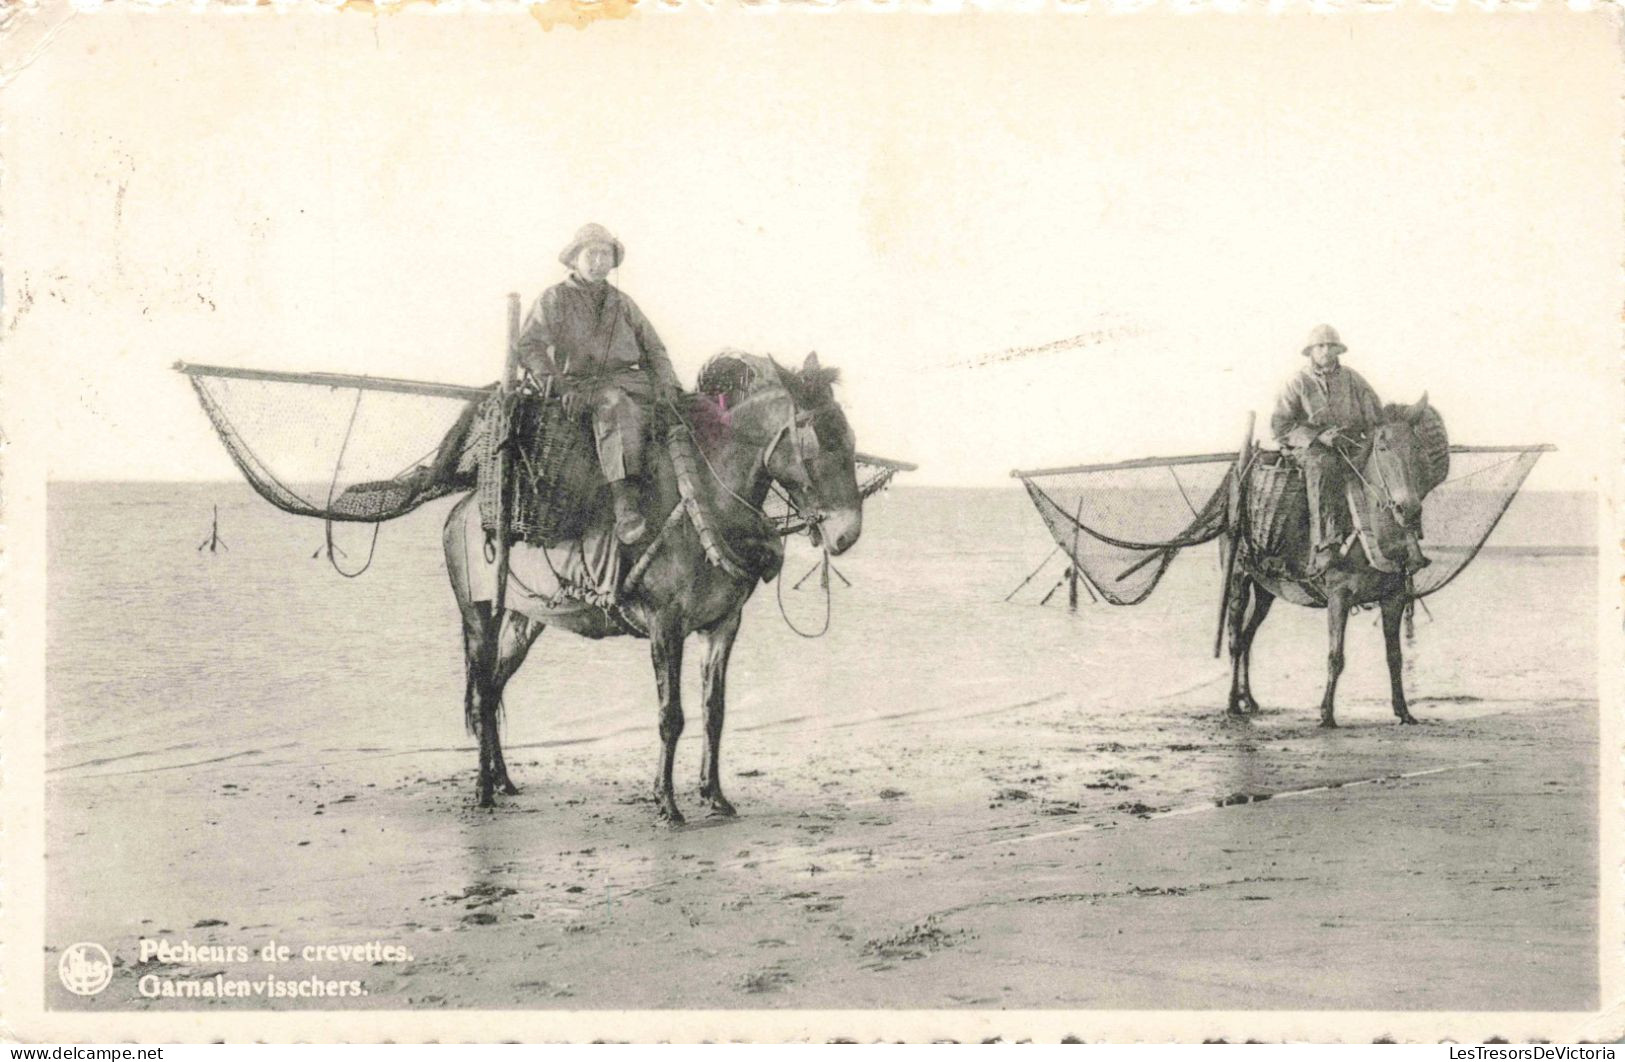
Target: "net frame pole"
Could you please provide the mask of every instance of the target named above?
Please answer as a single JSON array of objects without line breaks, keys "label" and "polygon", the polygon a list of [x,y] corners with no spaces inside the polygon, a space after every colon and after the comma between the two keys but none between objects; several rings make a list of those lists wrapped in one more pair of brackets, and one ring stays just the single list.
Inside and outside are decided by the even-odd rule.
[{"label": "net frame pole", "polygon": [[[491,627],[487,633],[488,641],[486,664],[489,670],[488,681],[494,679],[499,667],[500,635],[505,612],[506,594],[510,568],[510,549],[508,529],[510,521],[508,479],[508,448],[505,441],[496,447],[492,472],[497,478],[497,527],[495,549],[496,583],[493,594]],[[508,295],[508,346],[500,389],[501,400],[505,405],[517,386],[521,296],[514,291]]]},{"label": "net frame pole", "polygon": [[[1220,597],[1218,620],[1213,655],[1218,659],[1222,653],[1227,615],[1241,532],[1238,511],[1231,514],[1231,526],[1224,539],[1228,545]],[[1245,490],[1245,484],[1242,479],[1253,445],[1256,417],[1256,411],[1250,411],[1247,416],[1245,432],[1232,473],[1235,478],[1235,498],[1241,498]]]},{"label": "net frame pole", "polygon": [[174,370],[188,376],[318,385],[469,400],[483,398],[490,394],[491,388],[350,374],[289,372],[194,364],[178,360],[173,366]]}]

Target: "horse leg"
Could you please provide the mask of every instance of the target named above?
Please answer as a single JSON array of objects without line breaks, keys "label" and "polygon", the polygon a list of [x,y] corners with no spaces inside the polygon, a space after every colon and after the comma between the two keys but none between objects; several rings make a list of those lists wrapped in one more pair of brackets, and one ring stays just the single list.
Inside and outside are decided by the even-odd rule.
[{"label": "horse leg", "polygon": [[465,727],[479,741],[479,764],[476,796],[478,807],[494,807],[495,764],[496,760],[496,714],[500,696],[492,680],[490,626],[494,621],[489,603],[482,602],[468,604],[464,610],[465,686]]},{"label": "horse leg", "polygon": [[[545,624],[530,619],[519,613],[506,612],[493,679],[499,712],[502,707],[502,695],[506,685],[526,659],[529,650],[545,628]],[[516,795],[520,790],[509,777],[501,747],[500,732],[494,735],[494,755],[493,764],[495,785],[504,795]]]},{"label": "horse leg", "polygon": [[[1272,608],[1275,597],[1261,585],[1252,583],[1252,607],[1245,626],[1239,637],[1240,646],[1236,673],[1240,694],[1240,705],[1243,711],[1252,714],[1258,713],[1260,709],[1250,690],[1250,658],[1254,637]],[[1234,646],[1231,652],[1236,653]]]},{"label": "horse leg", "polygon": [[684,633],[680,624],[658,617],[650,629],[651,653],[660,703],[659,732],[662,744],[661,756],[655,782],[655,798],[660,816],[674,826],[683,824],[684,819],[676,805],[673,787],[673,767],[677,743],[684,726],[680,695],[680,684],[684,643]]},{"label": "horse leg", "polygon": [[1400,634],[1407,600],[1401,595],[1395,595],[1382,601],[1382,622],[1390,680],[1393,710],[1401,724],[1414,724],[1418,721],[1409,713],[1403,686],[1403,655]]},{"label": "horse leg", "polygon": [[480,807],[492,807],[497,786],[508,796],[519,792],[508,776],[502,753],[498,724],[505,684],[522,663],[529,648],[544,628],[543,624],[530,622],[513,613],[506,613],[497,644],[495,659],[491,659],[491,625],[500,621],[492,617],[489,603],[470,604],[465,611],[464,626],[466,679],[465,696],[465,725],[479,741],[479,774],[476,797]]},{"label": "horse leg", "polygon": [[735,809],[723,794],[720,779],[720,745],[724,723],[726,675],[731,652],[742,619],[742,610],[737,609],[707,632],[706,654],[702,666],[703,697],[705,706],[706,743],[701,765],[700,797],[708,801],[713,814],[729,817],[736,815]]},{"label": "horse leg", "polygon": [[1243,632],[1247,609],[1254,585],[1252,579],[1238,570],[1232,577],[1226,615],[1232,671],[1232,682],[1228,699],[1227,714],[1235,716],[1246,714],[1248,709],[1244,700],[1243,663],[1245,656],[1243,645]]},{"label": "horse leg", "polygon": [[1329,590],[1327,597],[1328,630],[1329,644],[1327,666],[1327,682],[1320,710],[1322,728],[1335,728],[1334,707],[1337,682],[1344,665],[1344,646],[1347,620],[1351,609],[1351,594],[1346,590]]}]

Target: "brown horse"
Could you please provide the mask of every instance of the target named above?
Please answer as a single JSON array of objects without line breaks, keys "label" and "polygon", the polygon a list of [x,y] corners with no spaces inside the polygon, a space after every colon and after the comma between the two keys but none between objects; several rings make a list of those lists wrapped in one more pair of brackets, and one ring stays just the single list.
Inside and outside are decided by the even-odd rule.
[{"label": "brown horse", "polygon": [[[1327,608],[1329,637],[1327,682],[1320,707],[1321,727],[1335,727],[1334,707],[1337,682],[1344,665],[1344,642],[1347,619],[1355,606],[1380,604],[1394,713],[1402,724],[1414,724],[1403,690],[1400,628],[1410,596],[1409,578],[1404,570],[1384,571],[1372,563],[1362,538],[1356,537],[1344,556],[1318,577],[1302,576],[1312,549],[1306,510],[1300,510],[1301,519],[1285,521],[1278,541],[1262,548],[1258,541],[1260,530],[1243,517],[1234,538],[1237,555],[1227,608],[1232,675],[1228,712],[1233,715],[1256,713],[1259,707],[1250,690],[1249,667],[1253,639],[1278,596],[1305,606]],[[1412,406],[1387,406],[1384,422],[1373,430],[1362,453],[1352,457],[1346,476],[1363,485],[1379,553],[1403,558],[1405,535],[1420,533],[1423,497],[1444,478],[1439,462],[1444,427],[1424,396]],[[1245,484],[1239,493],[1245,498],[1249,492]]]},{"label": "brown horse", "polygon": [[[714,815],[734,815],[720,781],[720,744],[724,722],[726,674],[743,607],[758,580],[775,576],[780,553],[776,531],[760,511],[772,483],[778,484],[809,522],[816,542],[832,555],[850,549],[861,533],[862,503],[856,479],[854,435],[831,389],[838,372],[821,368],[812,354],[799,371],[785,370],[767,358],[729,353],[709,362],[701,380],[724,381],[716,395],[693,398],[687,411],[699,453],[695,490],[723,549],[740,561],[733,573],[712,563],[693,521],[670,517],[681,502],[676,471],[666,448],[652,446],[643,513],[651,528],[667,528],[642,547],[651,553],[635,585],[620,593],[613,617],[603,609],[574,607],[544,620],[509,610],[493,618],[491,601],[473,599],[470,566],[480,557],[478,517],[470,496],[460,501],[449,516],[443,535],[448,569],[463,619],[466,671],[465,721],[480,743],[478,803],[491,807],[495,790],[517,793],[504,764],[497,724],[503,690],[548,622],[591,638],[630,633],[649,638],[658,696],[661,749],[654,793],[660,815],[675,826],[684,820],[673,795],[673,761],[684,718],[679,696],[685,637],[703,634],[706,649],[702,668],[706,734],[699,791]],[[493,644],[491,624],[501,624]]]}]

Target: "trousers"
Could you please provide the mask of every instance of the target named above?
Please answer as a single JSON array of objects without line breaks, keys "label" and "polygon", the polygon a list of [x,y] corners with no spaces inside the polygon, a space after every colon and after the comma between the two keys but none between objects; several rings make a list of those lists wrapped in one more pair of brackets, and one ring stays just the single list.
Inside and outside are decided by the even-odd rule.
[{"label": "trousers", "polygon": [[645,432],[652,389],[641,371],[635,371],[573,383],[586,391],[601,471],[609,483],[637,477],[642,473]]},{"label": "trousers", "polygon": [[1330,448],[1317,442],[1294,453],[1304,471],[1309,507],[1312,541],[1315,549],[1341,543],[1351,530],[1345,494],[1345,466],[1342,458]]}]

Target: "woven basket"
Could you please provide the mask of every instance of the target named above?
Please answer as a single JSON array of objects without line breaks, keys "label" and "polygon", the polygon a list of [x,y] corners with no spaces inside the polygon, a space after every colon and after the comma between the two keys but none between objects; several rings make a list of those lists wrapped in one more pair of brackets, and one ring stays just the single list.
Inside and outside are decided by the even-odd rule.
[{"label": "woven basket", "polygon": [[495,473],[499,446],[512,436],[516,441],[507,454],[505,484],[509,508],[508,539],[546,547],[580,536],[587,526],[598,490],[604,485],[588,415],[567,415],[558,400],[526,395],[505,401],[498,397],[491,398],[482,414],[489,426],[480,459],[478,496],[482,525],[487,532],[495,532],[499,522],[500,500]]},{"label": "woven basket", "polygon": [[1272,462],[1256,461],[1247,474],[1247,535],[1249,543],[1260,555],[1276,554],[1285,543],[1289,529],[1298,524],[1306,524],[1308,519],[1308,501],[1302,470],[1293,462],[1282,457]]}]

